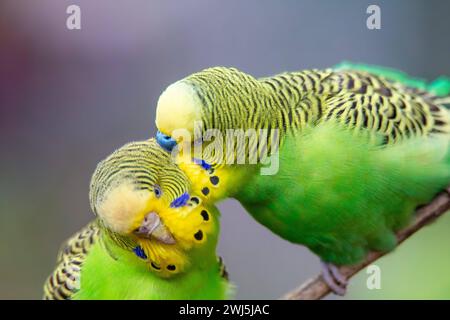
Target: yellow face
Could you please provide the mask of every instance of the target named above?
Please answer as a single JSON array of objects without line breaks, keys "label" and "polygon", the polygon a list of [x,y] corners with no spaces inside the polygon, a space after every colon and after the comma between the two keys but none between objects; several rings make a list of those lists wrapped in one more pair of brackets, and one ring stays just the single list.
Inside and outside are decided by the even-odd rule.
[{"label": "yellow face", "polygon": [[[151,166],[145,167],[140,165],[147,164],[147,160],[139,158],[148,156],[149,152],[145,151],[142,153],[130,155],[129,152],[117,152],[101,163],[94,174],[91,185],[91,204],[94,211],[109,230],[129,240],[134,246],[133,250],[137,256],[148,264],[149,269],[163,277],[168,277],[184,271],[189,265],[189,250],[205,244],[209,236],[213,235],[217,230],[215,215],[215,208],[209,208],[204,205],[199,197],[192,195],[191,187],[183,172],[171,163],[161,163],[171,158],[162,157],[158,159],[158,167]],[[128,147],[129,150],[137,149],[141,151],[150,145]],[[158,144],[150,144],[151,150],[160,152]],[[124,155],[129,155],[126,159]]]}]

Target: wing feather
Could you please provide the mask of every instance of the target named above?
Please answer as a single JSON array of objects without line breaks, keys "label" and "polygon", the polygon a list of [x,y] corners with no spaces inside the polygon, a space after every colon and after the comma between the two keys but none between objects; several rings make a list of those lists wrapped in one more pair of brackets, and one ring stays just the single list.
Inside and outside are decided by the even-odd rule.
[{"label": "wing feather", "polygon": [[80,274],[83,263],[90,249],[97,241],[99,237],[99,228],[96,221],[90,223],[85,227],[70,238],[64,243],[59,251],[57,258],[57,266],[44,285],[44,294],[43,299],[48,300],[66,300],[71,298],[80,288]]},{"label": "wing feather", "polygon": [[329,86],[330,90],[324,97],[326,108],[321,121],[325,121],[333,119],[356,128],[364,128],[383,135],[386,142],[392,142],[415,136],[422,136],[438,134],[450,134],[450,115],[444,104],[448,98],[440,97],[421,89],[409,87],[395,81],[362,71],[346,70],[335,72],[324,80]]}]

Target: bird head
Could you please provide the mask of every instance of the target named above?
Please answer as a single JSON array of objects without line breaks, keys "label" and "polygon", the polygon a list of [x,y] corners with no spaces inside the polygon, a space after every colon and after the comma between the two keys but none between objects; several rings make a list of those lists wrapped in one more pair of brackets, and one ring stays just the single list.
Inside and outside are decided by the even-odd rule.
[{"label": "bird head", "polygon": [[158,129],[157,141],[166,150],[170,151],[186,137],[175,133],[183,130],[190,135],[192,144],[197,140],[195,135],[200,133],[204,136],[206,129],[216,129],[223,133],[228,129],[234,129],[241,128],[245,114],[245,109],[251,107],[242,101],[241,97],[252,96],[242,92],[242,87],[250,91],[260,85],[256,79],[234,68],[213,67],[191,75],[170,85],[161,95],[157,103],[156,116],[156,125]]},{"label": "bird head", "polygon": [[[137,256],[149,262],[154,270],[166,275],[180,272],[188,263],[185,251],[191,248],[193,243],[200,243],[205,240],[203,235],[199,242],[194,236],[202,222],[201,215],[192,216],[199,204],[196,197],[190,197],[191,184],[185,175],[172,160],[170,155],[162,149],[154,139],[126,144],[99,163],[92,177],[90,188],[90,203],[93,211],[106,229],[114,235],[113,239],[122,239],[121,243],[132,243],[131,248]],[[202,235],[207,233],[209,229],[205,227]]]}]

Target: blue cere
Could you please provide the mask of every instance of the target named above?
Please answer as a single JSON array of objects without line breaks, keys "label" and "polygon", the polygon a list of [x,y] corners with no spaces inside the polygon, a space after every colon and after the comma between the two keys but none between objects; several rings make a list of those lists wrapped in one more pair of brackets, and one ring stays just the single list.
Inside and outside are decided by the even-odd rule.
[{"label": "blue cere", "polygon": [[188,193],[184,193],[179,197],[174,200],[171,204],[170,206],[173,208],[181,207],[187,204],[188,200],[190,199],[190,195]]},{"label": "blue cere", "polygon": [[172,151],[173,149],[177,144],[177,143],[174,139],[169,136],[164,134],[159,131],[158,131],[156,135],[156,139],[160,146],[167,151]]},{"label": "blue cere", "polygon": [[140,258],[145,259],[147,259],[147,257],[144,251],[141,246],[136,246],[133,250],[136,255]]}]

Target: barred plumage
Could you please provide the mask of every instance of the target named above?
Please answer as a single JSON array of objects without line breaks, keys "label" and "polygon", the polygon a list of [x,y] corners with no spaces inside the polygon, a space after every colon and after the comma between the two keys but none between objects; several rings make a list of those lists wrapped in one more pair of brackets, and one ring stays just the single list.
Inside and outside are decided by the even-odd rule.
[{"label": "barred plumage", "polygon": [[189,187],[190,183],[183,173],[172,161],[169,154],[163,152],[154,140],[149,140],[129,143],[117,150],[104,160],[99,163],[91,181],[90,195],[91,207],[95,214],[97,201],[102,201],[107,191],[119,181],[129,178],[136,185],[136,189],[153,191],[155,185],[159,185],[165,189],[165,195],[169,201],[173,200],[183,194]]},{"label": "barred plumage", "polygon": [[62,245],[57,257],[57,267],[49,277],[44,286],[44,294],[43,298],[47,300],[61,300],[70,299],[74,293],[78,291],[80,287],[80,276],[81,270],[84,260],[93,244],[98,241],[100,234],[100,230],[96,221],[90,223],[70,238]]},{"label": "barred plumage", "polygon": [[419,89],[408,87],[401,83],[363,71],[345,70],[309,70],[285,73],[271,77],[256,79],[234,68],[215,67],[194,74],[181,81],[191,85],[197,93],[201,102],[201,117],[203,130],[215,128],[223,132],[227,129],[278,129],[282,138],[287,133],[297,134],[300,129],[325,121],[334,120],[355,129],[363,128],[384,137],[384,143],[393,142],[412,137],[450,133],[450,122],[449,113],[444,104],[447,100]]}]

